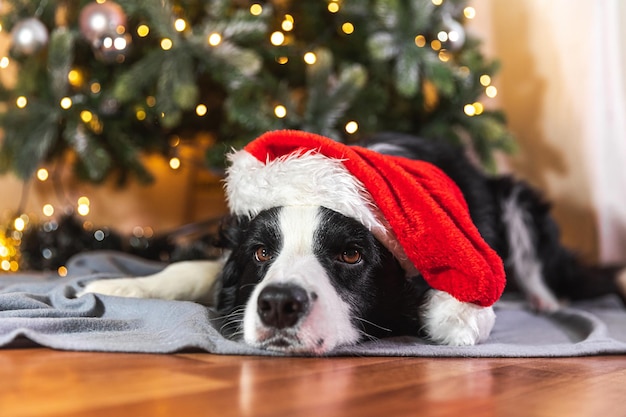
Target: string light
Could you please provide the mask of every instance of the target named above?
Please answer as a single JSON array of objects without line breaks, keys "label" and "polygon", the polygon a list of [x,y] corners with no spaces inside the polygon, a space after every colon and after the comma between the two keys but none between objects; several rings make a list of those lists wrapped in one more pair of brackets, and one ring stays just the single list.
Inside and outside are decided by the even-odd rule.
[{"label": "string light", "polygon": [[54,214],[54,207],[50,204],[46,204],[42,207],[42,211],[45,216],[50,217]]},{"label": "string light", "polygon": [[80,116],[81,120],[85,123],[90,123],[93,119],[93,115],[90,111],[86,110],[82,110],[84,111],[81,111]]},{"label": "string light", "polygon": [[489,75],[485,74],[480,76],[479,80],[482,86],[483,85],[485,87],[489,86],[491,83],[491,78]]},{"label": "string light", "polygon": [[304,62],[310,65],[315,64],[315,63],[317,59],[316,54],[312,52],[308,52],[304,54]]},{"label": "string light", "polygon": [[464,16],[468,19],[474,19],[476,15],[476,11],[473,7],[469,6],[463,10]]},{"label": "string light", "polygon": [[446,42],[448,39],[448,33],[444,31],[440,31],[437,35],[437,38],[442,42]]},{"label": "string light", "polygon": [[180,159],[176,157],[172,157],[169,161],[169,167],[170,165],[171,169],[176,170],[180,168],[181,164],[181,163]]},{"label": "string light", "polygon": [[28,103],[28,100],[23,96],[19,96],[16,100],[16,106],[21,109],[25,108]]},{"label": "string light", "polygon": [[432,0],[432,3],[436,6],[440,6],[443,2],[443,0]]},{"label": "string light", "polygon": [[90,90],[93,94],[97,94],[101,91],[101,87],[100,83],[96,82],[93,82],[90,86]]},{"label": "string light", "polygon": [[250,5],[250,13],[255,16],[257,16],[261,15],[263,11],[263,7],[259,4],[257,3]]},{"label": "string light", "polygon": [[349,121],[345,126],[345,131],[349,134],[355,134],[358,129],[358,123],[355,121]]},{"label": "string light", "polygon": [[431,48],[436,51],[439,51],[442,47],[442,45],[440,41],[438,40],[433,40],[431,43]]},{"label": "string light", "polygon": [[220,44],[222,40],[221,34],[214,32],[207,37],[207,40],[208,44],[212,46],[216,46]]},{"label": "string light", "polygon": [[354,28],[355,29],[353,24],[349,22],[346,22],[342,24],[342,31],[346,34],[351,34],[354,32]]},{"label": "string light", "polygon": [[146,99],[146,104],[150,107],[154,107],[156,104],[156,98],[153,96],[148,96]]},{"label": "string light", "polygon": [[275,46],[279,46],[283,44],[285,40],[285,37],[283,33],[279,31],[276,31],[271,34],[270,39],[271,44]]},{"label": "string light", "polygon": [[73,104],[71,98],[67,97],[63,97],[60,101],[60,106],[65,110],[67,110],[71,108]]},{"label": "string light", "polygon": [[281,25],[281,27],[283,30],[288,32],[289,31],[293,30],[294,24],[294,20],[292,16],[288,14],[286,14],[284,19]]},{"label": "string light", "polygon": [[417,46],[421,48],[425,46],[426,44],[426,40],[425,36],[421,35],[417,35],[414,40],[414,41],[416,45]]},{"label": "string light", "polygon": [[60,266],[57,271],[58,275],[62,277],[68,276],[67,275],[68,271],[66,266]]},{"label": "string light", "polygon": [[201,117],[206,115],[208,111],[207,106],[203,104],[198,104],[195,110],[197,115]]},{"label": "string light", "polygon": [[274,112],[277,118],[282,118],[286,117],[287,113],[287,110],[285,106],[281,105],[278,105],[274,107]]},{"label": "string light", "polygon": [[139,37],[145,37],[149,34],[150,30],[149,26],[145,25],[146,24],[142,24],[138,26],[136,31]]},{"label": "string light", "polygon": [[276,62],[282,65],[286,64],[289,60],[289,58],[285,56],[281,56],[276,58]]},{"label": "string light", "polygon": [[179,32],[183,32],[187,27],[187,23],[184,19],[180,18],[179,18],[175,20],[174,25],[175,30]]},{"label": "string light", "polygon": [[37,171],[36,175],[38,180],[42,182],[46,181],[49,177],[49,173],[47,169],[43,168],[41,168]]},{"label": "string light", "polygon": [[492,85],[491,85],[487,87],[485,91],[486,95],[490,98],[494,98],[496,97],[498,92],[496,87]]},{"label": "string light", "polygon": [[445,49],[441,49],[443,50],[439,51],[438,57],[440,61],[444,62],[448,62],[451,58],[451,55]]},{"label": "string light", "polygon": [[1,58],[0,59],[0,68],[4,69],[8,67],[10,62],[9,58],[5,56]]},{"label": "string light", "polygon": [[171,49],[173,47],[173,43],[171,39],[167,38],[163,38],[160,43],[161,48],[166,51]]},{"label": "string light", "polygon": [[89,198],[85,196],[82,196],[78,199],[77,204],[77,210],[78,214],[82,216],[86,216],[90,211],[90,202]]},{"label": "string light", "polygon": [[330,2],[327,7],[328,11],[332,13],[336,13],[338,12],[340,7],[338,3],[334,2]]},{"label": "string light", "polygon": [[22,216],[19,217],[15,219],[13,224],[16,231],[20,232],[24,231],[25,228],[27,223],[26,219]]},{"label": "string light", "polygon": [[147,115],[144,109],[140,108],[138,108],[135,113],[136,119],[140,121],[142,121],[146,119]]},{"label": "string light", "polygon": [[476,110],[473,104],[466,104],[464,107],[464,113],[468,116],[473,116],[476,114]]},{"label": "string light", "polygon": [[83,84],[84,80],[83,74],[77,69],[72,69],[68,72],[68,76],[67,76],[69,84],[75,87],[79,87]]},{"label": "string light", "polygon": [[484,108],[483,104],[479,102],[472,103],[475,110],[475,115],[479,115],[483,113],[484,109]]}]

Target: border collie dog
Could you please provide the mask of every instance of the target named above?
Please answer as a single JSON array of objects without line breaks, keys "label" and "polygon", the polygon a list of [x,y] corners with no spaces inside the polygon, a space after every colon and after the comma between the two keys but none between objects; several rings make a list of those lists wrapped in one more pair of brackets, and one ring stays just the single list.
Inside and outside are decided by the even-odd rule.
[{"label": "border collie dog", "polygon": [[[132,297],[174,299],[196,301],[211,305],[224,322],[220,324],[222,334],[256,347],[285,353],[323,355],[338,346],[357,343],[362,340],[397,335],[419,335],[435,343],[453,345],[472,345],[487,338],[494,324],[495,316],[492,309],[459,302],[448,294],[431,288],[419,273],[408,277],[400,262],[360,221],[323,206],[286,205],[264,209],[253,216],[232,216],[223,223],[219,244],[225,249],[224,259],[217,261],[189,261],[172,264],[159,273],[146,277],[103,280],[90,283],[84,291]],[[507,176],[487,177],[465,157],[462,150],[451,146],[406,135],[379,134],[364,146],[376,152],[429,162],[445,172],[456,184],[465,198],[471,219],[485,241],[503,260],[507,278],[507,290],[522,291],[532,309],[545,313],[559,309],[559,299],[587,298],[612,293],[619,294],[624,275],[619,268],[591,268],[582,265],[573,253],[560,245],[558,228],[549,213],[549,206],[536,191],[524,183]]]}]

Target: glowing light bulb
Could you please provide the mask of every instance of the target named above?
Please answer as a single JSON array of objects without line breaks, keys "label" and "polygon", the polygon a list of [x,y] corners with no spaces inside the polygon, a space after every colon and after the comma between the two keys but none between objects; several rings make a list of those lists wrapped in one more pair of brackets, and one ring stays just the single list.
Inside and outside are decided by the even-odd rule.
[{"label": "glowing light bulb", "polygon": [[304,60],[307,64],[311,65],[315,63],[317,59],[316,54],[312,52],[308,52],[304,54]]},{"label": "glowing light bulb", "polygon": [[474,19],[476,15],[476,11],[473,7],[469,6],[463,10],[464,16],[468,19]]},{"label": "glowing light bulb", "polygon": [[138,108],[140,109],[137,109],[135,114],[137,120],[142,121],[146,119],[147,115],[144,109]]},{"label": "glowing light bulb", "polygon": [[426,44],[426,40],[425,36],[421,35],[417,35],[414,40],[416,46],[420,47],[420,48],[425,46]]},{"label": "glowing light bulb", "polygon": [[271,34],[270,39],[271,44],[275,46],[279,46],[283,44],[285,40],[285,37],[283,33],[279,31],[276,31]]},{"label": "glowing light bulb", "polygon": [[169,167],[170,165],[171,169],[176,170],[180,168],[181,164],[181,163],[180,159],[176,157],[172,157],[169,161]]},{"label": "glowing light bulb", "polygon": [[14,229],[20,232],[24,231],[24,230],[26,226],[26,221],[21,217],[19,217],[14,220]]},{"label": "glowing light bulb", "polygon": [[57,271],[58,275],[62,277],[68,276],[67,275],[68,271],[66,266],[60,266]]},{"label": "glowing light bulb", "polygon": [[490,85],[491,83],[491,78],[489,75],[485,74],[483,75],[481,75],[479,80],[481,84],[482,85],[486,87]]},{"label": "glowing light bulb", "polygon": [[73,104],[72,100],[68,97],[65,97],[60,100],[60,107],[66,110],[71,108]]},{"label": "glowing light bulb", "polygon": [[214,46],[216,46],[220,44],[222,40],[222,36],[218,33],[214,32],[207,37],[207,41],[209,45]]},{"label": "glowing light bulb", "polygon": [[97,94],[101,91],[101,87],[100,83],[96,82],[93,82],[90,86],[90,90],[93,94]]},{"label": "glowing light bulb", "polygon": [[344,22],[346,23],[343,23],[341,28],[344,33],[347,34],[351,34],[353,33],[355,29],[353,24],[349,22]]},{"label": "glowing light bulb", "polygon": [[149,34],[150,30],[149,26],[145,25],[146,24],[142,24],[138,26],[136,31],[139,37],[145,37]]},{"label": "glowing light bulb", "polygon": [[93,115],[90,111],[86,110],[82,110],[84,111],[81,111],[80,116],[81,120],[85,123],[88,123],[92,121],[93,119]]},{"label": "glowing light bulb", "polygon": [[483,113],[484,109],[484,108],[483,104],[479,102],[472,103],[475,110],[475,115],[479,115]]},{"label": "glowing light bulb", "polygon": [[281,56],[276,58],[276,62],[282,65],[286,64],[289,60],[289,58],[285,56]]},{"label": "glowing light bulb", "polygon": [[437,35],[437,38],[442,42],[446,42],[448,39],[448,33],[444,31],[440,31]]},{"label": "glowing light bulb", "polygon": [[337,13],[339,10],[339,4],[335,2],[332,2],[328,4],[327,8],[329,12],[333,13]]},{"label": "glowing light bulb", "polygon": [[163,38],[160,43],[161,48],[166,51],[171,49],[173,47],[173,43],[171,39],[167,38]]},{"label": "glowing light bulb", "polygon": [[5,56],[5,57],[0,58],[0,68],[4,69],[8,67],[10,63],[10,62],[9,58]]},{"label": "glowing light bulb", "polygon": [[440,6],[443,2],[443,0],[432,0],[432,3],[436,6]]},{"label": "glowing light bulb", "polygon": [[50,204],[46,204],[42,207],[42,211],[45,216],[50,217],[54,214],[54,207]]},{"label": "glowing light bulb", "polygon": [[16,104],[18,108],[25,108],[28,103],[28,102],[27,98],[23,96],[19,96],[16,100]]},{"label": "glowing light bulb", "polygon": [[201,117],[207,114],[208,110],[206,105],[202,104],[198,104],[196,108],[196,114]]},{"label": "glowing light bulb", "polygon": [[498,92],[496,87],[492,85],[491,85],[487,87],[485,91],[486,95],[490,98],[492,98],[496,97]]},{"label": "glowing light bulb", "polygon": [[287,113],[287,108],[282,105],[278,105],[274,107],[274,112],[277,118],[282,118],[286,117]]},{"label": "glowing light bulb", "polygon": [[294,24],[294,20],[292,16],[286,13],[285,18],[281,24],[281,28],[285,31],[289,31],[293,30]]},{"label": "glowing light bulb", "polygon": [[49,174],[48,170],[44,168],[40,168],[37,172],[36,175],[38,179],[38,180],[43,182],[47,180],[49,178]]},{"label": "glowing light bulb", "polygon": [[464,106],[464,113],[468,116],[473,116],[476,114],[476,110],[473,104],[468,104]]},{"label": "glowing light bulb", "polygon": [[187,27],[187,23],[184,19],[180,18],[179,18],[175,20],[174,25],[175,30],[179,32],[183,32]]},{"label": "glowing light bulb", "polygon": [[82,73],[78,70],[77,69],[73,69],[68,72],[68,76],[67,76],[69,84],[76,87],[77,87],[82,85],[84,80],[83,79]]},{"label": "glowing light bulb", "polygon": [[250,5],[250,13],[255,16],[259,16],[263,11],[263,7],[259,4],[257,3]]},{"label": "glowing light bulb", "polygon": [[355,121],[349,121],[345,126],[345,131],[349,134],[354,134],[358,129],[358,123]]}]

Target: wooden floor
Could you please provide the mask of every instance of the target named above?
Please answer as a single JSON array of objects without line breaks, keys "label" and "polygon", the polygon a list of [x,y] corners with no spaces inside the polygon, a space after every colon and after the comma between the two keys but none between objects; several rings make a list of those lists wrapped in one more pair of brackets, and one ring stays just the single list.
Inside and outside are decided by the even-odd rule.
[{"label": "wooden floor", "polygon": [[63,352],[40,348],[0,350],[0,417],[36,416],[113,416],[117,417],[170,416],[184,417],[207,416],[317,416],[374,416],[378,417],[413,416],[527,416],[592,417],[626,416],[626,356],[554,359],[441,359],[419,358],[278,358],[219,356],[202,353],[166,355]]}]

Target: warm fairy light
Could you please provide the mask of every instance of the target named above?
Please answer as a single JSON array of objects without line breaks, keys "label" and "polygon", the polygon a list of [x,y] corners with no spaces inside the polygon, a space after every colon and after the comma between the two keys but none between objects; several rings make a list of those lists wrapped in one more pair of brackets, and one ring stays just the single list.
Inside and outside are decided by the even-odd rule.
[{"label": "warm fairy light", "polygon": [[101,91],[101,87],[100,83],[96,82],[93,82],[90,86],[90,90],[93,94],[97,94]]},{"label": "warm fairy light", "polygon": [[475,110],[475,115],[479,115],[483,113],[484,109],[484,108],[483,104],[479,102],[472,103]]},{"label": "warm fairy light", "polygon": [[250,13],[255,16],[259,16],[263,11],[263,7],[259,4],[257,3],[250,5]]},{"label": "warm fairy light", "polygon": [[150,30],[149,26],[145,25],[146,24],[142,24],[138,26],[136,31],[139,37],[145,37],[149,34]]},{"label": "warm fairy light", "polygon": [[437,35],[437,38],[442,42],[446,42],[448,39],[448,33],[444,31],[440,31]]},{"label": "warm fairy light", "polygon": [[287,113],[287,108],[282,105],[278,105],[274,107],[274,112],[277,118],[282,118],[286,117]]},{"label": "warm fairy light", "polygon": [[358,129],[358,123],[355,121],[349,121],[345,126],[345,131],[349,134],[354,134]]},{"label": "warm fairy light", "polygon": [[328,4],[327,8],[329,12],[333,13],[337,13],[339,10],[339,4],[335,2],[332,2]]},{"label": "warm fairy light", "polygon": [[169,139],[169,145],[172,147],[176,147],[179,145],[180,145],[181,140],[179,136],[175,135]]},{"label": "warm fairy light", "polygon": [[4,69],[8,67],[10,62],[9,58],[5,56],[1,58],[0,59],[0,68]]},{"label": "warm fairy light", "polygon": [[491,83],[491,78],[489,75],[485,74],[483,75],[481,75],[479,80],[481,84],[482,85],[486,87],[490,85]]},{"label": "warm fairy light", "polygon": [[281,24],[281,28],[285,31],[288,31],[286,32],[293,30],[294,24],[294,20],[292,16],[286,13],[285,18]]},{"label": "warm fairy light", "polygon": [[443,2],[443,0],[431,0],[434,5],[436,6],[440,6]]},{"label": "warm fairy light", "polygon": [[90,211],[90,207],[87,205],[82,204],[77,206],[77,211],[79,215],[84,216],[88,215]]},{"label": "warm fairy light", "polygon": [[57,271],[58,275],[62,277],[68,276],[67,275],[68,271],[66,266],[60,266]]},{"label": "warm fairy light", "polygon": [[142,121],[146,119],[147,115],[144,109],[142,109],[140,108],[136,110],[135,115],[137,120]]},{"label": "warm fairy light", "polygon": [[92,121],[93,119],[93,115],[90,111],[86,110],[82,110],[84,111],[81,111],[80,116],[81,120],[85,123],[88,123]]},{"label": "warm fairy light", "polygon": [[353,24],[349,22],[346,22],[342,24],[342,31],[346,34],[352,34],[354,31],[354,26]]},{"label": "warm fairy light", "polygon": [[271,34],[270,39],[271,44],[275,46],[279,46],[283,44],[285,40],[285,37],[283,33],[279,31],[276,31]]},{"label": "warm fairy light", "polygon": [[476,109],[473,104],[468,104],[464,106],[464,113],[468,116],[474,116],[476,113]]},{"label": "warm fairy light", "polygon": [[28,100],[24,96],[20,96],[16,99],[16,103],[17,107],[22,109],[23,108],[28,104]]},{"label": "warm fairy light", "polygon": [[440,41],[438,40],[433,40],[431,43],[431,48],[436,51],[439,51],[442,47],[442,45]]},{"label": "warm fairy light", "polygon": [[286,64],[289,60],[289,58],[285,56],[281,56],[276,58],[276,62],[282,65]]},{"label": "warm fairy light", "polygon": [[153,96],[150,96],[146,97],[146,104],[150,107],[154,107],[156,104],[156,98]]},{"label": "warm fairy light", "polygon": [[66,110],[71,108],[73,103],[70,97],[63,97],[60,101],[60,107]]},{"label": "warm fairy light", "polygon": [[474,19],[476,15],[476,11],[473,7],[469,6],[463,10],[464,16],[468,19]]},{"label": "warm fairy light", "polygon": [[127,41],[125,37],[118,37],[114,39],[113,44],[114,48],[119,51],[123,51],[127,46]]},{"label": "warm fairy light", "polygon": [[222,36],[218,33],[214,32],[207,37],[207,41],[209,45],[214,46],[216,46],[220,44],[222,40]]},{"label": "warm fairy light", "polygon": [[448,40],[451,42],[456,42],[460,40],[460,36],[461,36],[459,32],[453,30],[448,33]]},{"label": "warm fairy light", "polygon": [[171,49],[173,45],[173,43],[171,39],[167,38],[163,38],[160,43],[161,48],[166,51]]},{"label": "warm fairy light", "polygon": [[414,40],[416,46],[420,47],[420,48],[425,46],[426,44],[426,40],[425,36],[421,35],[417,35]]},{"label": "warm fairy light", "polygon": [[448,51],[442,49],[439,53],[438,56],[439,60],[443,62],[447,62],[451,59],[451,55],[448,52]]},{"label": "warm fairy light", "polygon": [[49,177],[49,173],[47,169],[43,168],[41,168],[37,171],[36,175],[38,180],[42,182],[46,181]]},{"label": "warm fairy light", "polygon": [[175,20],[174,25],[175,30],[179,32],[183,32],[187,27],[187,23],[184,19],[180,18],[179,18]]},{"label": "warm fairy light", "polygon": [[203,104],[198,104],[195,110],[197,115],[201,117],[206,115],[208,111],[207,106]]},{"label": "warm fairy light", "polygon": [[10,261],[6,260],[4,260],[0,263],[0,267],[5,271],[9,271],[10,269]]},{"label": "warm fairy light", "polygon": [[83,79],[82,73],[77,69],[73,69],[68,72],[68,76],[67,76],[69,84],[73,86],[77,87],[82,85],[84,80]]},{"label": "warm fairy light", "polygon": [[77,203],[79,205],[85,205],[89,206],[90,205],[90,201],[88,197],[84,196],[82,196],[78,198]]},{"label": "warm fairy light", "polygon": [[180,168],[181,164],[181,163],[180,159],[176,157],[172,157],[169,161],[169,165],[171,169],[176,170]]},{"label": "warm fairy light", "polygon": [[42,207],[42,211],[45,216],[50,217],[54,214],[54,207],[50,204],[46,204]]},{"label": "warm fairy light", "polygon": [[316,54],[312,52],[308,52],[304,54],[304,62],[310,65],[314,64],[316,62],[317,58]]},{"label": "warm fairy light", "polygon": [[498,92],[496,87],[492,85],[491,85],[487,87],[485,91],[486,95],[490,98],[492,98],[496,97]]},{"label": "warm fairy light", "polygon": [[26,225],[26,223],[23,218],[19,217],[14,220],[14,229],[20,232],[24,230]]}]

